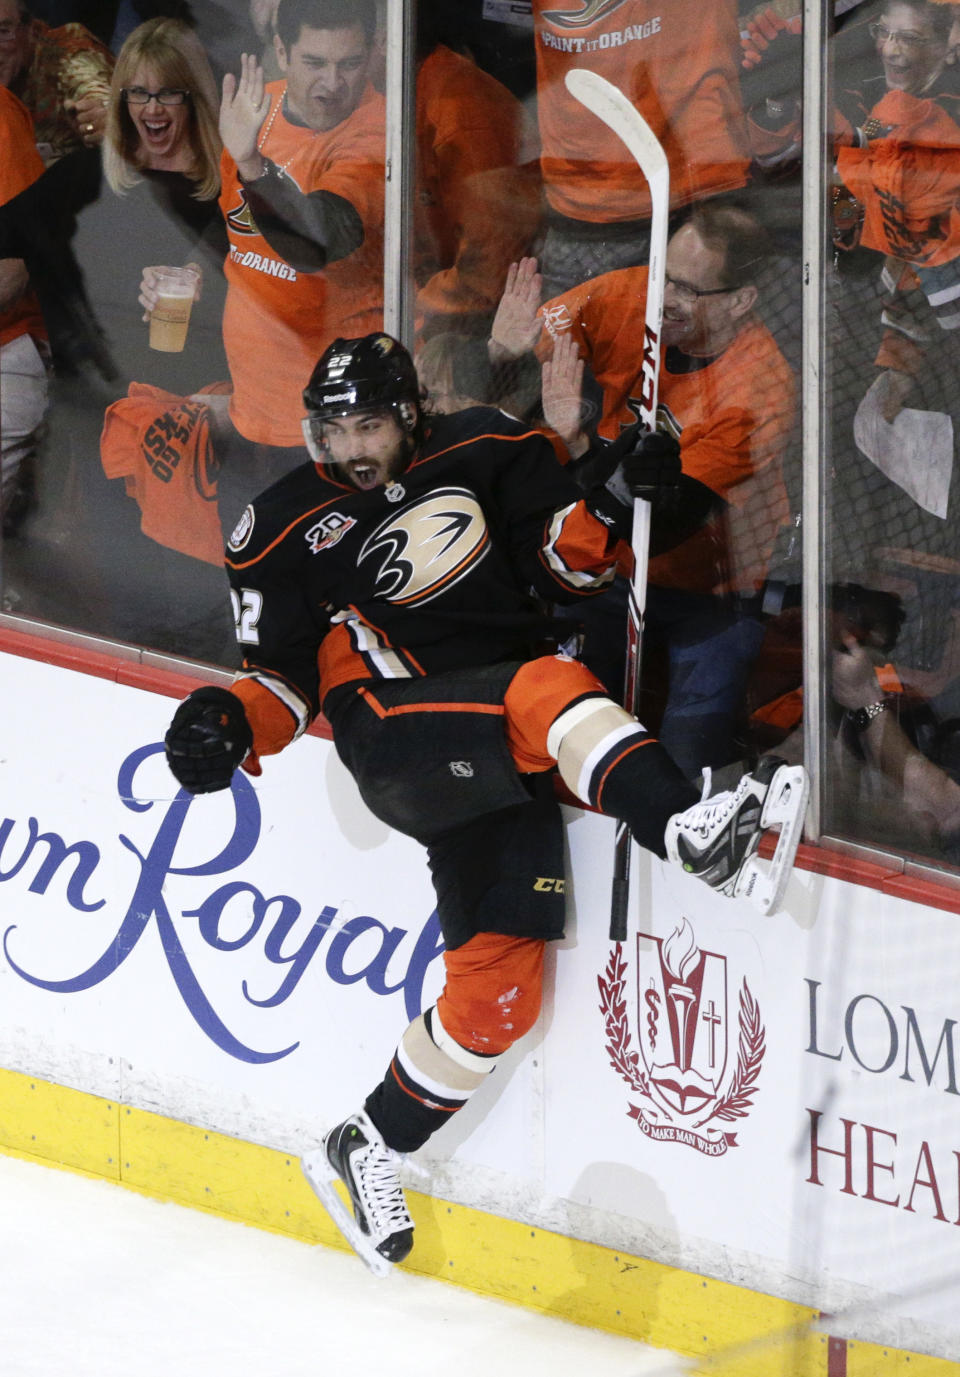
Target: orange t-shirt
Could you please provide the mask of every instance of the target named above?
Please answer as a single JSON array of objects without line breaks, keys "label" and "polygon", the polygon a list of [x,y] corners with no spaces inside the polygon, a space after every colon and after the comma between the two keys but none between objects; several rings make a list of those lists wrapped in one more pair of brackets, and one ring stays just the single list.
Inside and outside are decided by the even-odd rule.
[{"label": "orange t-shirt", "polygon": [[[131,382],[127,395],[106,408],[100,444],[101,463],[108,479],[124,478],[126,494],[137,502],[141,512],[141,531],[157,543],[223,568],[223,543],[217,505],[217,483],[207,406],[149,384]],[[212,384],[200,390],[205,394],[223,393],[225,384]]]},{"label": "orange t-shirt", "polygon": [[[35,146],[33,122],[27,108],[5,87],[0,87],[0,147],[3,151],[0,161],[0,205],[5,204],[36,181],[44,170],[44,164]],[[46,339],[46,331],[35,294],[28,290],[5,311],[0,312],[0,346],[28,333],[36,339]]]},{"label": "orange t-shirt", "polygon": [[283,446],[301,445],[302,392],[321,353],[336,336],[357,337],[382,327],[383,215],[385,112],[384,100],[369,87],[358,108],[330,132],[318,132],[287,121],[281,108],[286,82],[268,84],[271,102],[259,140],[259,149],[306,193],[325,189],[352,204],[364,225],[364,241],[355,252],[317,272],[300,272],[285,262],[260,234],[252,218],[234,160],[225,150],[222,157],[220,204],[231,244],[224,268],[228,286],[223,322],[224,342],[234,389],[230,415],[241,434],[255,442]]},{"label": "orange t-shirt", "polygon": [[551,0],[534,0],[538,112],[542,145],[541,167],[548,200],[557,212],[577,220],[607,222],[649,218],[650,200],[646,182],[621,140],[568,92],[563,79],[570,68],[586,68],[604,76],[631,99],[662,144],[670,164],[672,206],[745,185],[749,158],[738,76],[741,51],[735,0],[673,0],[656,14],[647,0],[593,0],[585,6],[578,0],[562,10]]},{"label": "orange t-shirt", "polygon": [[539,222],[541,188],[534,133],[522,104],[498,81],[467,58],[440,45],[425,58],[417,73],[417,187],[415,253],[418,314],[453,315],[493,311],[500,300],[509,265],[529,250]]},{"label": "orange t-shirt", "polygon": [[934,267],[955,260],[960,252],[960,211],[956,208],[960,191],[960,128],[954,116],[933,99],[922,99],[900,90],[890,90],[869,112],[886,130],[884,136],[869,141],[865,147],[840,147],[837,151],[837,170],[846,188],[864,204],[864,220],[859,244],[922,267]]},{"label": "orange t-shirt", "polygon": [[[776,532],[790,514],[780,461],[795,417],[796,389],[793,375],[770,332],[758,321],[749,321],[721,354],[699,361],[667,348],[661,356],[657,414],[657,428],[677,437],[684,473],[707,486],[728,504],[724,512],[675,548],[650,560],[650,584],[703,592],[753,592],[762,584]],[[549,354],[551,336],[571,332],[603,391],[602,414],[596,430],[609,441],[639,418],[637,341],[642,332],[648,268],[639,266],[604,274],[547,303],[542,309],[546,329],[538,353]]]}]

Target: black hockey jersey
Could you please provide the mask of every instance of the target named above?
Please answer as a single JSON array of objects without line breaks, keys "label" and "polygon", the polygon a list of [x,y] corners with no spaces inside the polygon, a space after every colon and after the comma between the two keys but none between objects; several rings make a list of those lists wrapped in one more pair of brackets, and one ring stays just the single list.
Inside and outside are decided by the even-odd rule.
[{"label": "black hockey jersey", "polygon": [[543,436],[489,408],[476,408],[431,420],[427,439],[409,468],[392,484],[363,492],[337,480],[333,470],[308,462],[284,477],[247,508],[228,545],[226,560],[244,668],[233,688],[245,702],[258,755],[278,750],[303,730],[331,692],[356,681],[413,677],[528,657],[539,651],[551,627],[543,602],[569,602],[602,591],[613,580],[617,540],[599,503],[587,503]]}]

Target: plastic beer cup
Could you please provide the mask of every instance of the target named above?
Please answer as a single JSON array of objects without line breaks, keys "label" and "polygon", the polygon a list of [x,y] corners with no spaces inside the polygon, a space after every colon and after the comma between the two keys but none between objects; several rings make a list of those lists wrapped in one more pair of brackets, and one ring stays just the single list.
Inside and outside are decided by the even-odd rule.
[{"label": "plastic beer cup", "polygon": [[199,273],[193,268],[161,267],[155,270],[155,285],[158,297],[150,318],[149,341],[150,348],[164,352],[181,352],[185,346],[191,309],[199,283]]}]

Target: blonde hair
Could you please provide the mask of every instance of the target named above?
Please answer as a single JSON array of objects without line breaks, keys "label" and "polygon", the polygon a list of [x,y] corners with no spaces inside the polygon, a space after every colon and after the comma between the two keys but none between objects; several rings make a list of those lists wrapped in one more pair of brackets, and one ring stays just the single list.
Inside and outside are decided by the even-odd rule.
[{"label": "blonde hair", "polygon": [[193,160],[189,176],[197,185],[192,195],[203,202],[215,199],[219,193],[221,143],[218,126],[219,104],[216,85],[205,51],[195,32],[181,20],[161,16],[147,21],[132,31],[121,48],[111,79],[103,153],[104,174],[111,188],[120,195],[140,181],[138,156],[139,136],[122,96],[122,89],[130,84],[139,66],[146,65],[153,71],[158,86],[189,90],[188,134]]}]

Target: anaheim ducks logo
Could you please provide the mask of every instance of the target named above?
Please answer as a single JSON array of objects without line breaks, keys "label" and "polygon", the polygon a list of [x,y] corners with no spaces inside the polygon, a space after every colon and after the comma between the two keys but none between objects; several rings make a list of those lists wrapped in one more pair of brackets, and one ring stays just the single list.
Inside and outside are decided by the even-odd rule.
[{"label": "anaheim ducks logo", "polygon": [[558,28],[581,29],[588,27],[620,8],[627,0],[589,0],[580,11],[558,10],[544,11],[543,18]]},{"label": "anaheim ducks logo", "polygon": [[227,225],[239,235],[254,236],[259,235],[259,231],[253,218],[243,189],[240,188],[240,204],[226,212]]},{"label": "anaheim ducks logo", "polygon": [[433,491],[393,514],[367,538],[358,556],[358,565],[368,558],[379,559],[380,565],[376,580],[376,594],[394,604],[413,606],[432,600],[461,579],[485,556],[490,547],[490,538],[483,512],[473,493],[461,488],[444,488]]}]

